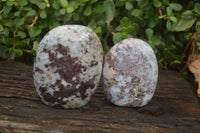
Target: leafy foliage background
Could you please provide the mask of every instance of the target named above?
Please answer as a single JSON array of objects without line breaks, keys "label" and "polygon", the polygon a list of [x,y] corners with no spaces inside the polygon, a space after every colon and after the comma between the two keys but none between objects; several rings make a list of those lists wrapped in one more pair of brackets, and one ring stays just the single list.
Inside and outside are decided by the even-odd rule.
[{"label": "leafy foliage background", "polygon": [[198,48],[200,51],[200,2],[197,0],[138,0],[0,0],[0,58],[8,60],[24,60],[28,56],[29,61],[33,63],[33,59],[40,41],[45,34],[51,29],[60,25],[71,24],[79,24],[87,26],[94,30],[101,40],[105,53],[116,43],[123,39],[132,37],[142,39],[149,43],[155,52],[158,60],[159,67],[165,69],[171,68],[180,69],[180,67],[184,65],[184,61],[187,55],[187,50],[184,54],[184,49],[191,39],[195,39]]}]

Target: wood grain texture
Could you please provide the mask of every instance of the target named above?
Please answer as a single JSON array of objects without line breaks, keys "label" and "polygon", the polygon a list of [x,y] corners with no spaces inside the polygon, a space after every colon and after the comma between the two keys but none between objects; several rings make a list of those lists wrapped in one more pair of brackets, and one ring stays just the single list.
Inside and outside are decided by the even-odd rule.
[{"label": "wood grain texture", "polygon": [[177,72],[171,71],[159,71],[159,78],[156,92],[151,102],[147,106],[140,108],[133,108],[119,107],[107,102],[104,96],[102,85],[102,82],[94,95],[93,95],[91,100],[85,107],[78,109],[71,109],[67,110],[61,109],[57,109],[44,105],[41,101],[36,92],[33,84],[32,67],[20,63],[12,62],[0,62],[0,133],[9,132],[9,133],[18,132],[24,133],[25,132],[36,133],[40,132],[45,133],[86,132],[84,133],[93,132],[100,132],[98,133],[107,132],[148,132],[148,133],[155,132],[190,132],[194,133],[200,131],[200,104],[198,99],[192,91],[190,84]]}]

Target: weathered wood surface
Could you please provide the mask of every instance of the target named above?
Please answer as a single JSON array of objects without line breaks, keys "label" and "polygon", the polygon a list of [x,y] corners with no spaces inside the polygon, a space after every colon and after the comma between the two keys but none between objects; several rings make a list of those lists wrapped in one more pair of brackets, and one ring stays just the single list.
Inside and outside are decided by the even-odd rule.
[{"label": "weathered wood surface", "polygon": [[101,85],[93,96],[91,100],[84,108],[67,110],[51,108],[42,103],[36,92],[33,84],[32,71],[32,67],[20,63],[12,62],[0,62],[0,132],[4,133],[5,132],[38,132],[52,133],[73,132],[115,132],[149,132],[147,133],[156,132],[193,132],[191,133],[200,132],[200,104],[198,99],[192,91],[192,89],[190,85],[179,73],[171,71],[160,71],[157,89],[152,101],[146,106],[141,108],[128,108],[115,106],[107,102],[104,96]]}]

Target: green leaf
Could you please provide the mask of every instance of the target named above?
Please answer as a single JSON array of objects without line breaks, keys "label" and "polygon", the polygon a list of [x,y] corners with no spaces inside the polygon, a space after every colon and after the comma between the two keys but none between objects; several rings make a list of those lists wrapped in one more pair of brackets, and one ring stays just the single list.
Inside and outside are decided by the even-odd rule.
[{"label": "green leaf", "polygon": [[164,47],[162,43],[161,42],[161,38],[163,38],[159,35],[153,35],[151,41],[152,39],[153,44],[159,46],[160,47]]},{"label": "green leaf", "polygon": [[[195,30],[199,33],[200,33],[200,20],[196,22]],[[200,38],[200,37],[199,36],[199,38]]]},{"label": "green leaf", "polygon": [[40,17],[43,19],[47,17],[46,11],[44,10],[42,10],[40,14]]},{"label": "green leaf", "polygon": [[69,3],[69,5],[67,6],[71,7],[76,8],[74,9],[78,8],[79,4],[80,3],[76,0],[70,0]]},{"label": "green leaf", "polygon": [[54,0],[53,0],[52,5],[53,8],[55,9],[59,9],[60,7],[58,1]]},{"label": "green leaf", "polygon": [[196,18],[194,18],[190,20],[186,20],[182,19],[175,24],[173,26],[173,31],[177,31],[180,32],[181,31],[185,31],[192,27],[193,23],[194,24],[196,20]]},{"label": "green leaf", "polygon": [[38,22],[38,26],[39,24],[38,28],[43,29],[47,27],[48,27],[48,20],[46,19],[40,19]]},{"label": "green leaf", "polygon": [[85,6],[89,0],[80,0],[79,2],[80,6]]},{"label": "green leaf", "polygon": [[89,28],[94,29],[97,25],[96,21],[93,19],[89,22],[88,27],[91,27]]},{"label": "green leaf", "polygon": [[39,35],[41,33],[42,29],[39,28],[35,26],[31,29],[33,30],[29,29],[28,33],[29,31],[29,36],[31,37],[35,37]]},{"label": "green leaf", "polygon": [[133,4],[129,1],[127,1],[125,5],[125,8],[128,10],[132,10],[133,8]]},{"label": "green leaf", "polygon": [[116,6],[117,7],[121,7],[125,5],[126,1],[116,0],[116,4],[115,2]]},{"label": "green leaf", "polygon": [[[23,42],[27,45],[29,45],[31,40],[30,38],[26,38],[28,39],[24,39]],[[32,45],[32,44],[31,43],[31,45]]]},{"label": "green leaf", "polygon": [[153,5],[156,7],[161,7],[162,3],[158,0],[153,0]]},{"label": "green leaf", "polygon": [[10,12],[12,8],[12,6],[5,6],[3,9],[3,15],[7,15],[9,12],[10,14]]},{"label": "green leaf", "polygon": [[152,19],[147,22],[149,22],[148,25],[149,28],[154,28],[157,24],[159,22],[154,19]]},{"label": "green leaf", "polygon": [[162,0],[163,3],[168,6],[169,5],[169,1],[167,0]]},{"label": "green leaf", "polygon": [[120,27],[127,27],[129,24],[129,18],[128,17],[124,17],[124,18],[120,20]]},{"label": "green leaf", "polygon": [[166,15],[165,15],[157,17],[160,19],[162,19],[166,17]]},{"label": "green leaf", "polygon": [[60,26],[59,22],[55,19],[51,19],[49,22],[49,29],[52,29],[58,26]]},{"label": "green leaf", "polygon": [[177,32],[181,31],[185,31],[192,27],[194,23],[195,23],[197,18],[195,17],[191,10],[186,10],[188,11],[183,12],[181,16],[181,19],[177,22],[172,25],[172,30],[175,31],[179,31]]},{"label": "green leaf", "polygon": [[143,8],[148,4],[149,0],[139,0],[138,3],[138,5],[142,8]]},{"label": "green leaf", "polygon": [[22,37],[22,39],[26,37],[26,33],[22,31],[18,31],[17,33],[18,37],[19,35],[21,39]]},{"label": "green leaf", "polygon": [[67,13],[72,13],[74,10],[74,8],[72,7],[68,7],[67,9]]},{"label": "green leaf", "polygon": [[22,56],[23,55],[23,51],[19,49],[14,49],[14,51],[18,56]]},{"label": "green leaf", "polygon": [[37,1],[38,0],[30,0],[30,3],[35,4]]},{"label": "green leaf", "polygon": [[122,30],[123,31],[128,34],[134,34],[136,32],[136,28],[133,26],[129,25],[128,27],[123,27]]},{"label": "green leaf", "polygon": [[14,14],[14,16],[18,17],[19,15],[20,17],[20,11],[16,11]]},{"label": "green leaf", "polygon": [[123,34],[122,32],[123,38],[124,39],[128,38],[128,34],[124,32]]},{"label": "green leaf", "polygon": [[10,47],[8,51],[10,55],[11,54],[12,54],[14,50],[14,48],[12,46],[11,49]]},{"label": "green leaf", "polygon": [[167,29],[170,31],[172,31],[173,27],[172,29],[172,25],[170,21],[168,20],[166,24]]},{"label": "green leaf", "polygon": [[170,65],[179,64],[181,64],[181,61],[177,60],[174,60],[170,62]]},{"label": "green leaf", "polygon": [[198,13],[196,14],[200,15],[200,3],[195,3],[195,8],[194,6],[193,12]]},{"label": "green leaf", "polygon": [[26,16],[31,17],[36,15],[36,11],[35,10],[31,10],[27,12]]},{"label": "green leaf", "polygon": [[170,19],[170,20],[174,22],[177,22],[178,21],[176,17],[172,16],[168,18]]},{"label": "green leaf", "polygon": [[139,9],[135,9],[132,11],[132,15],[136,17],[137,17],[143,14],[143,11]]},{"label": "green leaf", "polygon": [[183,12],[181,16],[182,19],[191,19],[195,17],[195,16],[191,10],[187,10]]},{"label": "green leaf", "polygon": [[19,5],[23,7],[24,6],[28,4],[27,0],[16,0]]},{"label": "green leaf", "polygon": [[4,30],[2,29],[4,29],[2,25],[0,23],[0,32]]},{"label": "green leaf", "polygon": [[79,15],[76,13],[71,14],[73,15],[73,17],[74,21],[78,21],[79,19]]},{"label": "green leaf", "polygon": [[123,34],[121,33],[117,33],[113,36],[113,40],[115,44],[122,40],[123,38]]},{"label": "green leaf", "polygon": [[173,16],[173,11],[171,7],[167,7],[167,16]]},{"label": "green leaf", "polygon": [[23,17],[19,19],[14,20],[16,21],[15,22],[16,29],[22,25],[24,24],[25,18]]},{"label": "green leaf", "polygon": [[104,6],[105,5],[96,5],[98,6],[94,8],[93,12],[96,13],[100,14],[104,12],[105,11]]},{"label": "green leaf", "polygon": [[97,34],[102,32],[102,28],[99,26],[95,29],[95,33],[97,33]]},{"label": "green leaf", "polygon": [[87,16],[91,15],[92,10],[91,7],[92,6],[87,6],[84,11],[84,15]]},{"label": "green leaf", "polygon": [[13,47],[14,42],[14,38],[7,38],[4,42],[4,44],[11,47],[12,45]]},{"label": "green leaf", "polygon": [[46,3],[42,2],[37,2],[39,3],[36,3],[39,8],[41,9],[45,9],[46,7]]},{"label": "green leaf", "polygon": [[92,4],[97,2],[99,0],[90,0],[89,4]]},{"label": "green leaf", "polygon": [[106,15],[106,22],[109,23],[113,20],[115,15],[115,9],[116,11],[115,6],[115,5],[113,1],[111,0],[107,0],[109,1],[105,1],[104,4],[105,11]]},{"label": "green leaf", "polygon": [[0,57],[4,59],[7,59],[9,57],[8,48],[8,47],[1,45],[0,46]]},{"label": "green leaf", "polygon": [[59,12],[61,15],[64,15],[66,11],[66,9],[60,9]]},{"label": "green leaf", "polygon": [[21,40],[16,40],[15,45],[15,49],[24,48],[26,46],[26,42],[25,42]]},{"label": "green leaf", "polygon": [[5,36],[9,36],[9,32],[8,28],[4,28],[3,31],[3,32]]},{"label": "green leaf", "polygon": [[134,28],[135,27],[136,30],[139,30],[140,28],[138,23],[133,23],[131,24]]},{"label": "green leaf", "polygon": [[61,6],[66,8],[67,6],[68,8],[68,1],[66,0],[60,0],[60,2]]},{"label": "green leaf", "polygon": [[151,41],[153,34],[153,30],[150,28],[149,28],[145,30],[145,33],[149,41],[150,39]]},{"label": "green leaf", "polygon": [[7,6],[19,5],[14,1],[14,0],[7,0]]},{"label": "green leaf", "polygon": [[182,9],[182,5],[178,3],[170,3],[170,5],[169,6],[173,9],[177,11],[180,11]]},{"label": "green leaf", "polygon": [[37,50],[39,46],[39,42],[38,41],[34,41],[33,44],[32,52],[33,50],[33,55],[36,55]]},{"label": "green leaf", "polygon": [[[6,19],[5,18],[4,23],[3,25],[9,27],[13,27],[15,23],[14,24],[12,19]],[[17,20],[18,22],[18,19],[14,20],[16,21]]]}]

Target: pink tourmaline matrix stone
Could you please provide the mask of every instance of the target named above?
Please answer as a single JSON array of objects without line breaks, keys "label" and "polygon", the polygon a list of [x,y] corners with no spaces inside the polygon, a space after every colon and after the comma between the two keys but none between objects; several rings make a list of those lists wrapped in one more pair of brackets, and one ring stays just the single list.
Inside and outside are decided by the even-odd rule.
[{"label": "pink tourmaline matrix stone", "polygon": [[145,42],[139,39],[130,38],[121,41],[111,48],[105,58],[105,62],[103,72],[104,91],[107,98],[110,102],[114,104],[119,106],[134,107],[140,107],[145,105],[151,100],[156,88],[158,76],[158,71],[157,60],[155,55],[151,47]]},{"label": "pink tourmaline matrix stone", "polygon": [[67,109],[70,108],[78,108],[86,105],[97,88],[101,77],[102,68],[103,60],[103,51],[101,43],[95,32],[88,28],[84,26],[78,25],[64,25],[53,29],[46,34],[40,43],[37,53],[36,58],[34,65],[34,83],[37,91],[42,101],[46,104],[50,106]]}]

